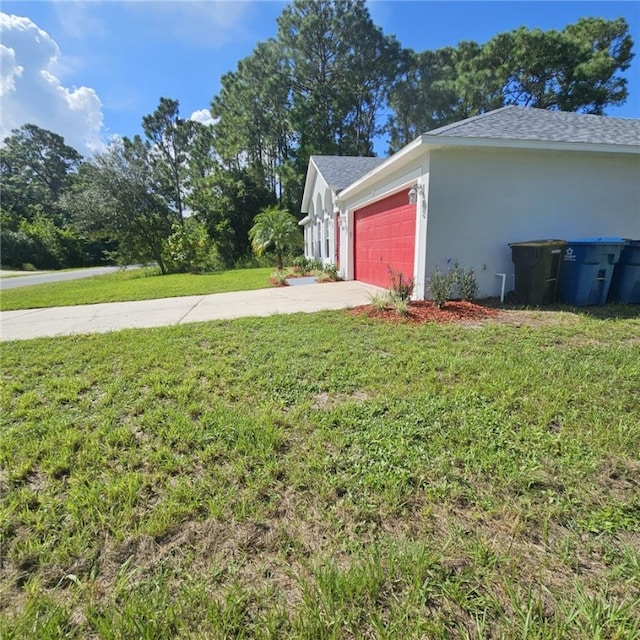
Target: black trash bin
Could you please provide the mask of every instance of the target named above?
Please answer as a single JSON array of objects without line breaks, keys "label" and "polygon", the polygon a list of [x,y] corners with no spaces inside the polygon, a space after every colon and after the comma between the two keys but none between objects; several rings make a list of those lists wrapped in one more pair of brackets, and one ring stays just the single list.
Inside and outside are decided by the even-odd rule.
[{"label": "black trash bin", "polygon": [[626,239],[625,244],[614,270],[609,291],[609,300],[613,302],[619,302],[629,304],[640,304],[640,240],[634,240]]},{"label": "black trash bin", "polygon": [[515,290],[519,299],[522,303],[534,306],[540,306],[554,303],[556,299],[559,275],[562,259],[562,251],[566,244],[564,240],[551,239],[547,240],[538,240],[509,244],[512,251],[512,260],[515,266]]}]

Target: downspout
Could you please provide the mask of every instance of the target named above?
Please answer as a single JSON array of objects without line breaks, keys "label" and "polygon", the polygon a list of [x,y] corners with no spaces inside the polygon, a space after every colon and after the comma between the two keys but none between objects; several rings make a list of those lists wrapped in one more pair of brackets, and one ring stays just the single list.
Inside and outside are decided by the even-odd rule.
[{"label": "downspout", "polygon": [[506,280],[507,274],[505,273],[496,273],[495,276],[501,278],[501,287],[500,300],[501,304],[504,303],[505,293],[506,284]]},{"label": "downspout", "polygon": [[[500,300],[501,304],[504,303],[505,295],[506,284],[506,280],[507,274],[505,273],[496,273],[495,276],[501,278],[501,287]],[[515,286],[515,274],[513,274],[514,284],[514,288]]]}]

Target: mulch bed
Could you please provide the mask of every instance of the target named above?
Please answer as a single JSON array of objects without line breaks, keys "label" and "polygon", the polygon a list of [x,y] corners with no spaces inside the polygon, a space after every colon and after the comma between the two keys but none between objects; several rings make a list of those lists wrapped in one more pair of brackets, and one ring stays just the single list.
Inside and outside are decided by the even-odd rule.
[{"label": "mulch bed", "polygon": [[501,310],[487,307],[472,302],[460,301],[448,301],[441,310],[428,301],[411,301],[409,305],[408,315],[403,317],[394,308],[390,307],[383,309],[379,309],[372,305],[364,305],[355,307],[350,311],[354,315],[364,315],[370,318],[396,323],[410,323],[419,324],[427,322],[449,323],[450,322],[465,323],[499,317]]}]

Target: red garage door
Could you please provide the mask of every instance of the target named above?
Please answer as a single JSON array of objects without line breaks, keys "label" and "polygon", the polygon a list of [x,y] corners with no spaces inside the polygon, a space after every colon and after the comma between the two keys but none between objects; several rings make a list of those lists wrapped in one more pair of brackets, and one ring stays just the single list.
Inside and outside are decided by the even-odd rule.
[{"label": "red garage door", "polygon": [[416,204],[408,204],[408,189],[355,212],[354,219],[354,259],[355,279],[361,281],[387,288],[390,284],[389,267],[409,278],[413,278],[414,270]]}]

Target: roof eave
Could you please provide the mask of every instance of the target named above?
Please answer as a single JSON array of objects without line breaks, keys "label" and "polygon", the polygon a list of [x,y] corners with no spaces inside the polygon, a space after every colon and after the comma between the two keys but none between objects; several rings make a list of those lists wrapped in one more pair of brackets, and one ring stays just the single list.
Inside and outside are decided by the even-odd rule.
[{"label": "roof eave", "polygon": [[339,203],[343,203],[362,192],[381,179],[397,170],[426,151],[448,148],[481,148],[562,151],[575,151],[597,153],[640,154],[640,145],[564,142],[494,138],[479,138],[432,135],[426,132],[417,138],[370,172],[341,191],[336,199]]},{"label": "roof eave", "polygon": [[396,170],[416,157],[422,152],[422,135],[398,151],[379,165],[347,187],[343,189],[337,194],[336,201],[339,203],[343,202],[367,187],[372,183],[376,182],[387,174]]},{"label": "roof eave", "polygon": [[312,156],[309,161],[305,182],[301,207],[301,213],[309,213],[309,201],[311,196],[313,183],[316,177],[319,173],[319,170]]},{"label": "roof eave", "polygon": [[422,144],[431,149],[450,147],[477,147],[532,150],[565,151],[578,151],[592,153],[607,153],[640,154],[640,145],[628,144],[596,143],[557,141],[512,139],[500,138],[437,136],[426,133],[421,136]]}]

